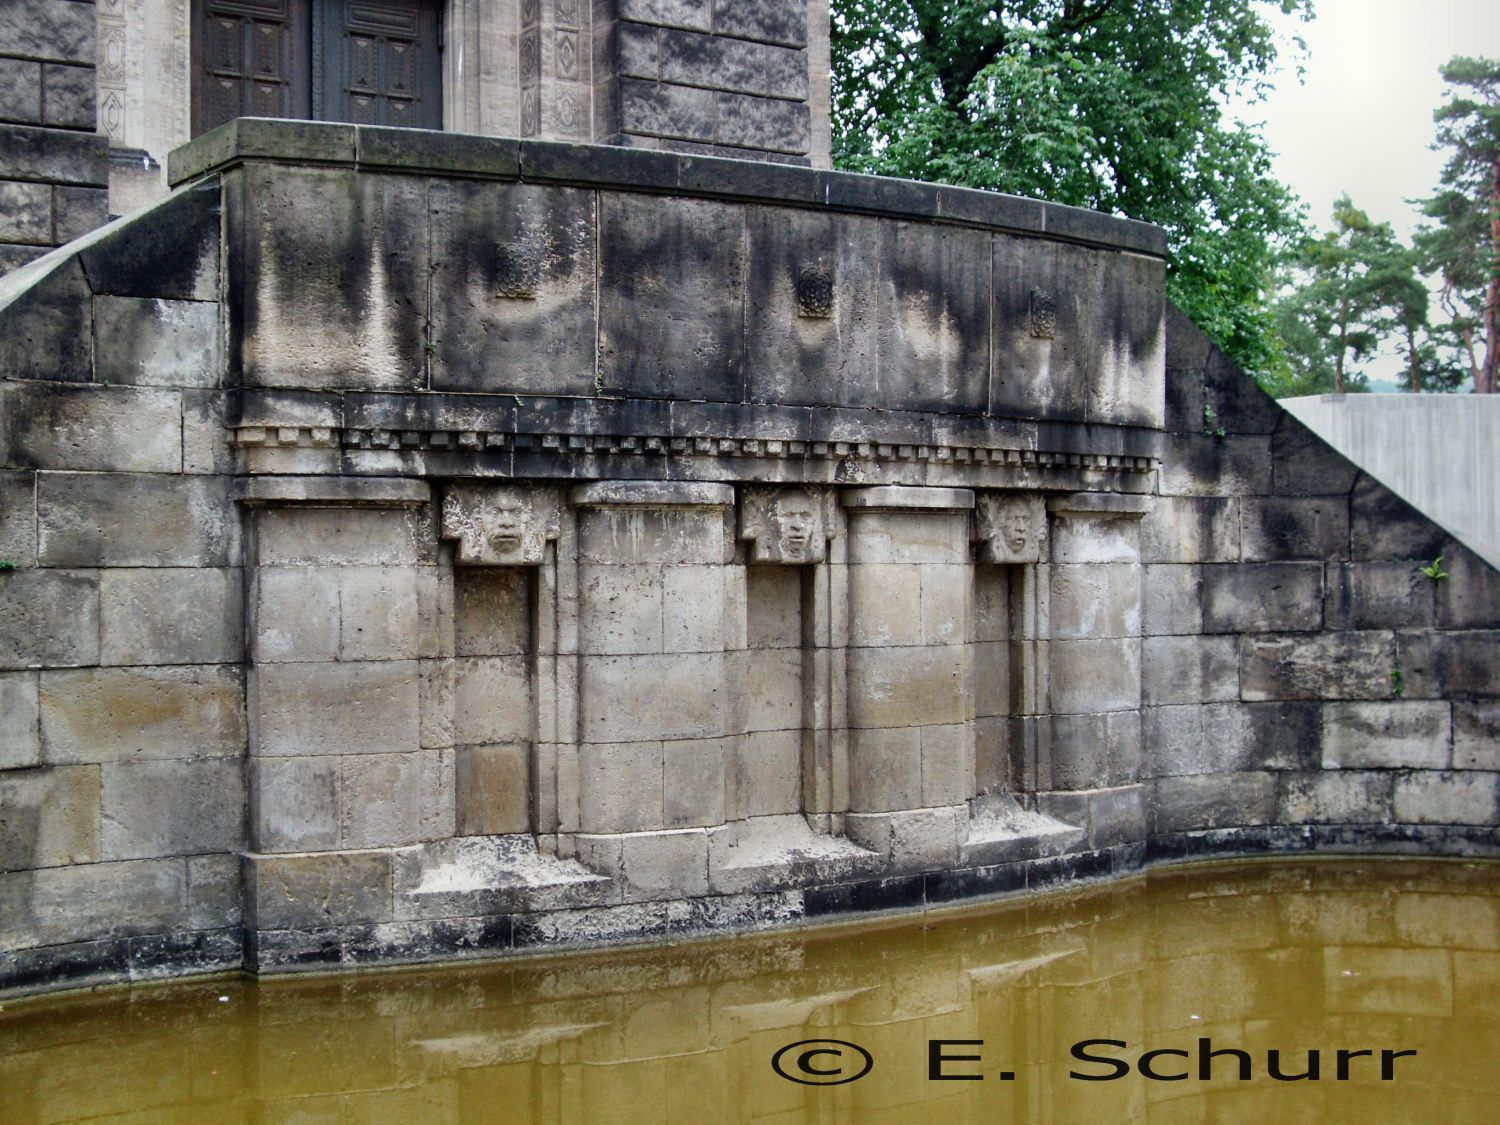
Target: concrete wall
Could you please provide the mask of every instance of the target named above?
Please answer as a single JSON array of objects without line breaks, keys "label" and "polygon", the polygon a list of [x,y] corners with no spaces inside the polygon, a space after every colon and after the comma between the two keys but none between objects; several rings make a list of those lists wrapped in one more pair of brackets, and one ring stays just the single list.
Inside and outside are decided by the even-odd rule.
[{"label": "concrete wall", "polygon": [[1494,467],[1500,457],[1500,406],[1492,395],[1385,395],[1315,396],[1281,400],[1284,407],[1342,454],[1432,518],[1492,564],[1500,565],[1500,492],[1496,488]]},{"label": "concrete wall", "polygon": [[[1313,438],[1165,308],[1161,231],[1030,200],[702,156],[347,127],[238,121],[173,156],[174,197],[21,270],[0,285],[4,573],[0,573],[6,727],[0,779],[0,986],[13,990],[244,965],[259,971],[439,958],[794,923],[857,910],[906,908],[1135,871],[1151,859],[1314,847],[1489,854],[1497,817],[1495,572]],[[1414,569],[1442,549],[1453,577],[1435,586]]]},{"label": "concrete wall", "polygon": [[106,142],[95,134],[95,13],[93,0],[13,0],[0,9],[0,275],[102,224],[106,216]]}]

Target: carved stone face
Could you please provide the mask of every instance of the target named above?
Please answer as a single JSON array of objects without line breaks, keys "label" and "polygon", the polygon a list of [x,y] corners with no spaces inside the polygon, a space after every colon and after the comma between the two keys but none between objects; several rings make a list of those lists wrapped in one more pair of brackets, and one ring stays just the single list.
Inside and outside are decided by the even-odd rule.
[{"label": "carved stone face", "polygon": [[803,487],[773,488],[752,487],[744,490],[742,513],[742,537],[751,540],[751,560],[758,563],[773,562],[799,564],[821,562],[826,554],[826,534],[824,526],[823,505],[818,495]]},{"label": "carved stone face", "polygon": [[473,486],[454,488],[445,501],[443,515],[443,536],[458,540],[456,561],[463,564],[500,565],[534,565],[542,563],[546,539],[557,536],[555,499],[550,492],[532,487],[518,486]]},{"label": "carved stone face", "polygon": [[770,530],[775,538],[781,557],[789,561],[803,561],[809,558],[814,534],[821,530],[817,504],[811,494],[801,489],[792,489],[778,493],[769,513]]},{"label": "carved stone face", "polygon": [[1000,563],[1040,562],[1042,543],[1045,533],[1045,516],[1041,498],[1022,495],[1005,496],[988,494],[980,496],[976,508],[976,526],[980,561]]}]

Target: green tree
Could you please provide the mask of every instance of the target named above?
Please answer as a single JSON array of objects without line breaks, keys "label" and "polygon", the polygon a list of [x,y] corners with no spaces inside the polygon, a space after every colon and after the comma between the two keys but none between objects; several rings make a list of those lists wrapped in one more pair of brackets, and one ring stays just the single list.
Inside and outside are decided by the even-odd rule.
[{"label": "green tree", "polygon": [[1420,203],[1423,214],[1436,222],[1419,230],[1415,241],[1425,269],[1441,276],[1440,303],[1450,319],[1443,331],[1469,371],[1475,393],[1496,393],[1497,368],[1500,364],[1500,59],[1454,57],[1439,72],[1451,88],[1448,102],[1433,113],[1438,132],[1435,148],[1451,150],[1441,175],[1439,192]]},{"label": "green tree", "polygon": [[1413,390],[1422,390],[1425,375],[1433,366],[1432,349],[1422,337],[1426,335],[1428,294],[1417,273],[1415,253],[1396,238],[1389,224],[1372,222],[1345,194],[1333,205],[1333,226],[1320,237],[1307,239],[1290,258],[1282,280],[1284,292],[1274,306],[1276,327],[1283,343],[1285,366],[1272,380],[1272,391],[1279,395],[1368,390],[1368,376],[1353,366],[1374,356],[1383,340],[1395,335],[1407,346],[1408,380]]},{"label": "green tree", "polygon": [[1098,209],[1160,224],[1169,234],[1169,296],[1247,370],[1262,375],[1276,365],[1277,347],[1265,296],[1277,244],[1302,230],[1296,199],[1270,172],[1270,154],[1258,132],[1227,119],[1222,106],[1234,93],[1255,93],[1276,58],[1277,40],[1267,16],[1273,10],[1310,17],[1310,0],[948,0],[832,0],[834,161],[841,168],[991,189]]}]

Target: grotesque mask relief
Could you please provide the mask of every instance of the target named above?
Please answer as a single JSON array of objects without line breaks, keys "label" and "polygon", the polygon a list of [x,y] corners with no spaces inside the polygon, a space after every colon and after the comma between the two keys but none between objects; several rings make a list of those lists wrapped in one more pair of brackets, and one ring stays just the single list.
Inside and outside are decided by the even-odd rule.
[{"label": "grotesque mask relief", "polygon": [[751,541],[751,561],[757,563],[803,564],[821,562],[826,558],[828,519],[825,512],[825,496],[808,488],[794,486],[782,488],[747,487],[743,491],[741,507],[741,538]]},{"label": "grotesque mask relief", "polygon": [[1042,497],[1016,493],[980,493],[976,499],[976,535],[979,561],[990,563],[1032,563],[1041,561],[1046,532],[1045,509]]},{"label": "grotesque mask relief", "polygon": [[457,564],[502,566],[535,565],[543,561],[545,541],[559,537],[560,514],[556,491],[545,486],[519,485],[456,485],[450,489],[444,501],[442,517],[442,537],[457,540]]}]

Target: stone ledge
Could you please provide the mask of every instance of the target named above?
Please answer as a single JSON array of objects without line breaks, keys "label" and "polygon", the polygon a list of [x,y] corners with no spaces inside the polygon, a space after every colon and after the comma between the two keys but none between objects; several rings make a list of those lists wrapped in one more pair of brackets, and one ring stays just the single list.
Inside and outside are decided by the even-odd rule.
[{"label": "stone ledge", "polygon": [[585,507],[640,506],[651,507],[733,507],[735,503],[735,489],[729,484],[694,481],[601,481],[575,487],[569,497],[575,506]]},{"label": "stone ledge", "polygon": [[914,487],[898,485],[887,485],[848,489],[841,492],[840,501],[845,508],[878,511],[930,510],[969,510],[975,507],[974,491],[967,489],[939,487]]},{"label": "stone ledge", "polygon": [[326,476],[258,476],[235,481],[235,500],[250,507],[297,505],[316,507],[364,507],[395,508],[418,507],[431,502],[431,487],[424,481],[402,478]]},{"label": "stone ledge", "polygon": [[990,192],[881,177],[614,146],[493,138],[429,131],[241,117],[174,150],[168,157],[168,180],[174,186],[214,171],[260,160],[415,173],[572,184],[788,204],[990,228],[1138,252],[1157,257],[1166,255],[1166,236],[1162,227],[1076,208]]}]

